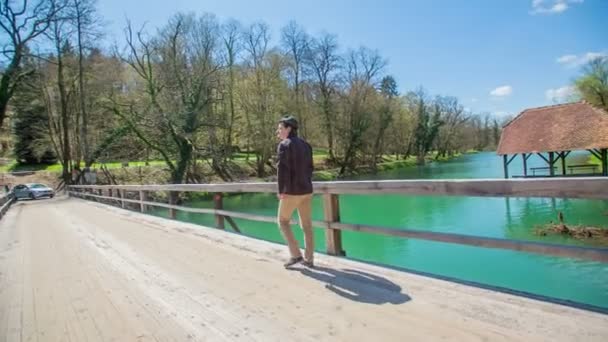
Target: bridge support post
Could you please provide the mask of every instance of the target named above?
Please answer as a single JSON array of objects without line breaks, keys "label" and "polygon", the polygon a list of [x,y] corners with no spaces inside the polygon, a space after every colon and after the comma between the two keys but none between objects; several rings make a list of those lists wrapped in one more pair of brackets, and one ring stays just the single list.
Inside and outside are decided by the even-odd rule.
[{"label": "bridge support post", "polygon": [[342,247],[341,230],[331,228],[331,223],[335,223],[340,221],[339,208],[339,197],[335,194],[324,194],[323,200],[324,204],[324,215],[325,221],[328,225],[325,232],[327,254],[338,256],[345,256],[346,254]]},{"label": "bridge support post", "polygon": [[125,203],[123,199],[125,198],[125,193],[124,189],[120,189],[119,195],[120,195],[121,208],[125,209]]},{"label": "bridge support post", "polygon": [[[218,193],[214,194],[214,209],[218,210],[222,210],[223,208],[223,194],[221,193]],[[224,216],[216,213],[215,217],[216,223],[216,227],[219,229],[225,229]]]},{"label": "bridge support post", "polygon": [[[169,194],[169,204],[171,205],[175,205],[177,204],[178,192],[174,191],[169,191],[168,196]],[[170,208],[169,211],[169,217],[172,219],[176,219],[176,209]]]},{"label": "bridge support post", "polygon": [[[139,200],[143,202],[146,201],[147,201],[147,193],[144,191],[139,191]],[[146,204],[140,203],[140,212],[145,213],[147,210]]]}]

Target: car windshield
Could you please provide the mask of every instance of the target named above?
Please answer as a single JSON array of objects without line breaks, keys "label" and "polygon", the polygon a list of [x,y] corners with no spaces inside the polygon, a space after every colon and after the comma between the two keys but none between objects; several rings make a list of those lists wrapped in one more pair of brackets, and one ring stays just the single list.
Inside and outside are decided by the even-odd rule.
[{"label": "car windshield", "polygon": [[47,188],[48,187],[42,184],[34,184],[29,187],[33,189]]}]

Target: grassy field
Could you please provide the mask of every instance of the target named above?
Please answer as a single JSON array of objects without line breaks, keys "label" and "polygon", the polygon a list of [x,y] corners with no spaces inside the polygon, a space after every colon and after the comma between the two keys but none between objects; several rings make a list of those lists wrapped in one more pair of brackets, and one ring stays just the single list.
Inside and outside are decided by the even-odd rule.
[{"label": "grassy field", "polygon": [[[313,153],[316,169],[314,176],[315,180],[323,181],[336,179],[339,169],[330,169],[323,167],[328,156],[327,150],[321,149],[314,149]],[[63,169],[59,163],[48,165],[37,165],[19,164],[14,160],[6,165],[0,166],[0,172],[39,171],[55,172],[59,173]],[[416,156],[409,156],[406,160],[400,159],[396,159],[394,155],[385,155],[382,162],[378,164],[377,171],[384,171],[413,166],[416,166]],[[124,162],[120,161],[115,162],[97,163],[93,164],[93,169],[99,169],[102,165],[110,169],[118,169],[122,168]],[[247,153],[238,153],[233,156],[233,161],[243,167],[249,167],[244,163],[247,157]],[[128,161],[128,167],[133,167],[146,166],[146,161]],[[147,165],[161,167],[165,165],[165,161],[160,160],[147,161]],[[431,161],[435,160],[436,153],[431,153],[427,156],[427,160]],[[360,172],[365,173],[371,171],[366,167],[361,167]],[[249,155],[250,163],[255,162],[255,155]],[[440,158],[440,162],[451,158]],[[85,167],[82,163],[80,167]],[[470,151],[469,154],[475,151]]]}]

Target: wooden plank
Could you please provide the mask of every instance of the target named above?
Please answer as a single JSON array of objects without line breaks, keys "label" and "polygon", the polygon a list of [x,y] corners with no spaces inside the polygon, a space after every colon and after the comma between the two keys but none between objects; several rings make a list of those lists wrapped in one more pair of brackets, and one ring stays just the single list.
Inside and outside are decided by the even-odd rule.
[{"label": "wooden plank", "polygon": [[[314,182],[315,193],[320,194],[328,193],[337,194],[378,194],[389,193],[409,195],[473,196],[504,197],[548,197],[573,198],[608,199],[608,179],[593,177],[570,178],[566,177],[558,177],[550,179],[486,179],[444,180],[404,180],[368,181]],[[197,184],[189,191],[209,191],[213,189],[219,192],[250,192],[250,193],[275,191],[276,183],[243,183],[241,184]],[[149,190],[152,186],[89,186],[84,188],[100,188],[116,189],[128,187],[131,191],[140,190]],[[162,188],[177,189],[182,189],[182,186],[166,185]],[[71,189],[82,189],[84,186],[72,186]]]},{"label": "wooden plank", "polygon": [[326,194],[323,196],[324,214],[325,221],[329,223],[328,228],[325,229],[326,249],[329,255],[345,256],[346,254],[342,247],[342,242],[341,231],[331,227],[331,225],[340,221],[339,206],[339,200],[338,195],[332,194]]},{"label": "wooden plank", "polygon": [[225,218],[229,223],[235,232],[240,233],[241,233],[240,229],[239,229],[237,224],[236,223],[230,216],[226,216]]},{"label": "wooden plank", "polygon": [[332,223],[330,227],[337,229],[371,233],[389,236],[411,238],[479,247],[510,250],[561,257],[565,257],[603,262],[608,262],[608,248],[593,248],[563,245],[535,242],[501,239],[458,234],[424,231],[398,228],[399,229],[376,226],[339,223]]},{"label": "wooden plank", "polygon": [[[216,193],[214,196],[214,208],[217,210],[222,210],[223,208],[223,197],[222,193]],[[216,227],[219,229],[225,229],[224,220],[224,216],[222,215],[217,214],[215,215]]]}]

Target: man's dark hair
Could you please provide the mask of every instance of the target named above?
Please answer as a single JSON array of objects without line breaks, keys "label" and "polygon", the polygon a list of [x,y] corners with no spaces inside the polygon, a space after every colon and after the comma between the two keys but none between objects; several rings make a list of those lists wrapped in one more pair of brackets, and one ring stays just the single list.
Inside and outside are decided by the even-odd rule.
[{"label": "man's dark hair", "polygon": [[291,127],[291,131],[294,133],[297,133],[298,125],[298,123],[296,119],[292,116],[285,116],[278,122],[280,123],[285,127]]}]

